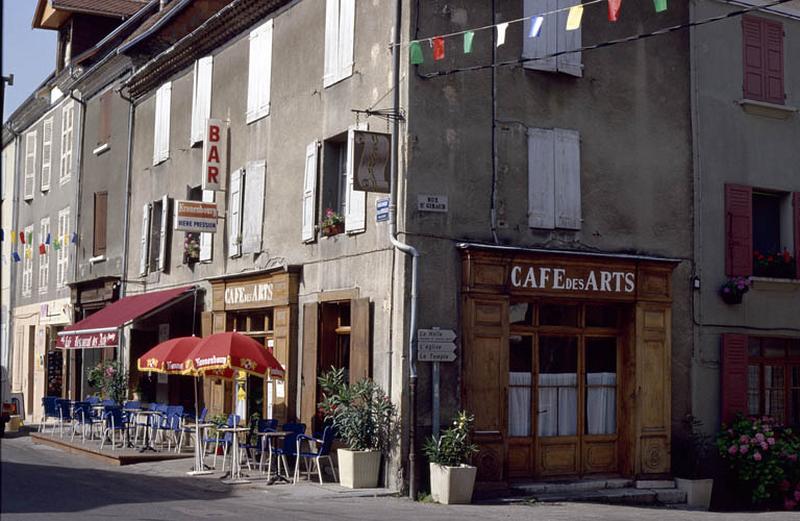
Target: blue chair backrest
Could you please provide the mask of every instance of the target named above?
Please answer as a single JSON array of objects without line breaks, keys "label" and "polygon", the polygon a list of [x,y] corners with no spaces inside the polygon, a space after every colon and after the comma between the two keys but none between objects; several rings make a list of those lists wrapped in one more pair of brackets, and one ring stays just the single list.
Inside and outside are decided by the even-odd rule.
[{"label": "blue chair backrest", "polygon": [[257,426],[258,432],[262,432],[275,431],[277,428],[278,423],[277,419],[269,419],[267,420],[259,420]]},{"label": "blue chair backrest", "polygon": [[141,402],[139,401],[127,401],[124,405],[124,409],[127,410],[140,409],[141,407]]},{"label": "blue chair backrest", "polygon": [[70,400],[64,399],[56,399],[56,406],[59,416],[64,420],[72,420],[72,409]]},{"label": "blue chair backrest", "polygon": [[284,436],[284,445],[283,449],[286,454],[296,454],[297,435],[305,433],[306,425],[301,423],[284,423],[281,430],[292,433]]},{"label": "blue chair backrest", "polygon": [[73,410],[74,417],[81,422],[92,423],[92,407],[90,402],[86,401],[82,402],[75,402]]},{"label": "blue chair backrest", "polygon": [[44,417],[58,417],[58,412],[56,406],[56,402],[59,398],[55,396],[46,396],[42,398],[43,409],[44,409]]},{"label": "blue chair backrest", "polygon": [[104,406],[114,406],[119,405],[113,400],[108,399],[100,401],[102,402],[99,403]]},{"label": "blue chair backrest", "polygon": [[330,454],[330,450],[335,437],[335,429],[331,426],[326,426],[323,432],[322,439],[322,443],[318,450],[318,455],[322,456]]},{"label": "blue chair backrest", "polygon": [[112,424],[116,428],[121,428],[124,424],[123,411],[121,406],[116,406],[106,405],[104,408],[104,417],[108,428],[112,428]]},{"label": "blue chair backrest", "polygon": [[198,423],[203,422],[206,420],[207,415],[208,411],[207,407],[203,407],[203,409],[201,411],[200,415],[197,419],[198,421]]},{"label": "blue chair backrest", "polygon": [[[241,418],[239,415],[232,414],[228,416],[226,424],[227,427],[237,427]],[[233,434],[230,432],[225,432],[223,438],[224,442],[228,443],[232,443],[233,439]]]},{"label": "blue chair backrest", "polygon": [[184,412],[184,406],[171,406],[168,414],[169,420],[169,428],[176,431],[180,429],[181,422]]},{"label": "blue chair backrest", "polygon": [[99,398],[96,396],[87,396],[85,400],[85,402],[89,403],[90,405],[94,405],[98,403],[99,402]]}]

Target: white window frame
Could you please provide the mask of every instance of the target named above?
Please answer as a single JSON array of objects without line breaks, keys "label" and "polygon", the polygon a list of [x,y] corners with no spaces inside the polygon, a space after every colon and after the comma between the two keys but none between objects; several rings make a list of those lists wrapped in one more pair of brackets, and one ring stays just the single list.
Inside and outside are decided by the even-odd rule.
[{"label": "white window frame", "polygon": [[156,92],[155,100],[154,121],[153,166],[157,165],[169,159],[171,104],[171,98],[172,82],[165,82]]},{"label": "white window frame", "polygon": [[355,0],[326,0],[325,27],[325,46],[323,87],[328,87],[352,75],[354,63],[355,19]]},{"label": "white window frame", "polygon": [[345,223],[345,232],[349,234],[361,233],[366,231],[366,212],[367,192],[355,190],[354,185],[354,137],[355,130],[368,130],[367,123],[361,123],[348,129],[347,146],[347,181],[346,202]]},{"label": "white window frame", "polygon": [[251,123],[270,114],[272,53],[273,31],[273,19],[271,19],[249,33],[249,57],[247,102],[246,123]]},{"label": "white window frame", "polygon": [[25,166],[23,182],[23,197],[25,201],[33,200],[35,188],[35,174],[37,143],[37,130],[32,130],[25,135]]},{"label": "white window frame", "polygon": [[33,250],[34,240],[34,227],[32,224],[24,228],[26,243],[23,250],[23,266],[22,289],[22,296],[26,297],[30,297],[32,293],[33,271],[33,258],[34,254]]},{"label": "white window frame", "polygon": [[40,189],[43,192],[50,189],[52,168],[52,144],[53,122],[53,116],[46,118],[43,122],[42,151],[42,159],[40,179],[41,184]]},{"label": "white window frame", "polygon": [[539,60],[523,61],[524,68],[542,71],[559,72],[581,78],[583,69],[581,51],[574,52],[552,57],[555,53],[571,49],[580,49],[582,45],[581,27],[571,31],[566,31],[566,23],[569,12],[568,8],[580,4],[581,0],[523,0],[524,17],[528,18],[545,13],[551,13],[558,10],[557,16],[546,16],[538,37],[534,38],[528,38],[531,20],[526,20],[523,25],[523,60],[543,56],[552,56]]},{"label": "white window frame", "polygon": [[556,229],[581,230],[580,135],[576,130],[528,128],[528,213],[529,227],[537,229]]},{"label": "white window frame", "polygon": [[70,180],[73,169],[74,126],[74,102],[69,102],[62,108],[61,117],[62,118],[61,125],[62,129],[60,145],[61,149],[60,163],[59,182],[62,185]]},{"label": "white window frame", "polygon": [[[46,250],[44,254],[39,254],[38,287],[39,294],[47,293],[49,284],[49,269],[50,249],[50,245],[45,245]],[[50,216],[40,219],[40,243],[45,244],[48,234],[50,234]]]},{"label": "white window frame", "polygon": [[206,56],[195,61],[194,68],[194,77],[190,144],[194,145],[203,141],[206,129],[205,124],[211,113],[212,80],[213,76],[213,56]]},{"label": "white window frame", "polygon": [[58,212],[58,236],[61,241],[60,248],[57,253],[57,272],[56,287],[59,289],[65,287],[67,280],[67,272],[69,264],[69,247],[71,243],[71,239],[69,235],[70,219],[70,207],[66,207]]}]

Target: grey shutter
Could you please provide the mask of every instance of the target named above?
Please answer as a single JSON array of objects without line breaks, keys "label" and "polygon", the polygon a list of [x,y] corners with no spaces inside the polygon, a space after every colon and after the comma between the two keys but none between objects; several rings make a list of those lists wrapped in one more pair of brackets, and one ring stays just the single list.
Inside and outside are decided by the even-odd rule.
[{"label": "grey shutter", "polygon": [[229,238],[229,256],[233,257],[241,254],[241,218],[242,200],[241,195],[243,169],[239,169],[231,173],[230,179],[228,211]]},{"label": "grey shutter", "polygon": [[553,130],[530,128],[528,134],[528,205],[529,228],[553,229],[555,225],[554,178],[555,174],[554,163],[554,135]]},{"label": "grey shutter", "polygon": [[169,240],[170,222],[170,198],[165,194],[162,198],[161,214],[161,224],[159,238],[159,246],[158,269],[160,271],[164,271],[168,265],[168,257],[170,249]]},{"label": "grey shutter", "polygon": [[249,55],[247,109],[246,119],[248,123],[269,114],[272,50],[273,19],[271,19],[251,32],[249,38]]},{"label": "grey shutter", "polygon": [[354,166],[355,162],[354,155],[354,130],[367,130],[367,125],[363,123],[356,126],[350,127],[348,131],[347,158],[347,183],[346,202],[345,231],[349,233],[356,233],[365,231],[366,227],[366,192],[354,190],[353,184]]},{"label": "grey shutter", "polygon": [[339,6],[340,0],[326,0],[325,42],[324,72],[323,83],[325,87],[337,82],[338,76],[339,60],[338,56],[339,52]]},{"label": "grey shutter", "polygon": [[[214,234],[210,233],[200,233],[200,262],[210,262],[213,257],[213,244]],[[203,193],[202,198],[204,202],[214,202],[215,196],[215,192],[211,190],[204,190]]]},{"label": "grey shutter", "polygon": [[42,156],[41,179],[41,191],[49,190],[51,182],[52,146],[53,120],[52,117],[43,121],[43,139]]},{"label": "grey shutter", "polygon": [[[557,7],[564,10],[559,12],[557,17],[558,23],[558,33],[557,52],[580,49],[582,44],[581,27],[571,31],[565,31],[566,23],[570,7],[581,4],[581,0],[558,0]],[[578,77],[582,77],[582,56],[580,51],[561,55],[556,58],[558,71]]]},{"label": "grey shutter", "polygon": [[[523,25],[523,58],[534,58],[544,56],[549,56],[555,53],[557,49],[558,33],[564,26],[558,26],[557,17],[551,16],[544,16],[544,21],[540,31],[540,35],[536,38],[528,38],[531,20],[526,21]],[[557,0],[524,0],[524,17],[530,17],[555,10],[558,4]],[[533,70],[556,71],[556,58],[552,58],[523,62],[525,68]]]},{"label": "grey shutter", "polygon": [[343,79],[353,74],[354,56],[355,8],[355,0],[340,0],[339,9],[338,59],[339,64],[338,79]]},{"label": "grey shutter", "polygon": [[142,217],[141,248],[140,251],[140,275],[145,276],[148,270],[149,249],[150,225],[150,203],[143,204]]},{"label": "grey shutter", "polygon": [[302,241],[307,242],[315,241],[316,236],[315,230],[316,208],[316,191],[318,171],[318,151],[319,143],[315,141],[307,145],[305,160],[304,185],[302,211]]},{"label": "grey shutter", "polygon": [[33,199],[34,195],[35,181],[36,145],[37,145],[37,133],[35,130],[26,134],[25,147],[25,161],[24,184],[24,199],[27,200]]},{"label": "grey shutter", "polygon": [[248,162],[244,183],[244,191],[242,215],[242,253],[256,253],[261,251],[264,213],[265,167],[265,161]]},{"label": "grey shutter", "polygon": [[213,57],[209,56],[200,59],[195,62],[192,118],[191,131],[191,142],[192,144],[202,141],[204,138],[206,121],[210,117],[211,111],[212,74],[213,68]]},{"label": "grey shutter", "polygon": [[167,82],[159,88],[156,94],[156,102],[154,122],[154,156],[153,161],[154,165],[168,159],[169,155],[170,114],[171,106],[171,82]]},{"label": "grey shutter", "polygon": [[257,110],[260,115],[268,115],[270,111],[271,81],[272,51],[273,29],[273,20],[271,19],[264,24],[261,39],[260,47],[263,54],[260,65],[261,69],[259,94]]},{"label": "grey shutter", "polygon": [[579,132],[572,130],[554,129],[555,181],[555,226],[558,228],[573,229],[577,230],[581,228],[581,201],[580,178],[580,141]]}]

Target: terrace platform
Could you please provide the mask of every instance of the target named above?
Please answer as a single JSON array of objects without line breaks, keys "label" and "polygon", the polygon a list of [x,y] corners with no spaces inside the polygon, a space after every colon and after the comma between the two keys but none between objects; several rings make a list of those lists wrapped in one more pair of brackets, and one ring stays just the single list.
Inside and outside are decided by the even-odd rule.
[{"label": "terrace platform", "polygon": [[31,432],[30,437],[33,443],[51,446],[74,454],[84,455],[107,464],[120,466],[139,463],[191,458],[195,457],[192,451],[177,453],[173,451],[161,450],[157,452],[148,451],[143,453],[139,452],[138,448],[122,448],[116,447],[113,451],[108,443],[101,450],[99,440],[88,440],[83,443],[77,438],[72,442],[66,434],[62,439],[58,434],[35,432]]}]

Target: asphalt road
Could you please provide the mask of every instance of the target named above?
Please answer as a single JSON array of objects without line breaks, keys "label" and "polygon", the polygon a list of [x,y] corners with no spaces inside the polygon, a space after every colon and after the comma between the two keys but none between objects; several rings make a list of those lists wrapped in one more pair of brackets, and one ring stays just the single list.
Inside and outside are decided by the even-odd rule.
[{"label": "asphalt road", "polygon": [[2,490],[1,521],[24,520],[194,520],[210,518],[253,520],[322,520],[345,521],[356,520],[405,521],[421,519],[432,520],[530,521],[547,520],[707,520],[712,521],[800,519],[797,514],[720,514],[585,504],[527,505],[491,505],[447,506],[412,502],[398,497],[356,497],[354,492],[332,485],[319,486],[310,484],[267,486],[261,480],[249,485],[228,486],[220,482],[217,476],[190,478],[184,473],[192,463],[188,460],[140,464],[123,467],[110,466],[48,447],[33,445],[27,436],[0,440]]}]

